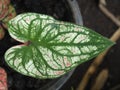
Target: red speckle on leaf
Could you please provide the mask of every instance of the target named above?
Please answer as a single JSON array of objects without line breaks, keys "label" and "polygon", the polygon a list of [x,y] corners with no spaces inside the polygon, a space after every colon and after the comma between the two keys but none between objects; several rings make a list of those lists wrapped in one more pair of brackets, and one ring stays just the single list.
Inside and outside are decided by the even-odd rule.
[{"label": "red speckle on leaf", "polygon": [[57,76],[58,75],[61,75],[65,72],[63,71],[56,71]]},{"label": "red speckle on leaf", "polygon": [[71,64],[67,59],[67,57],[64,57],[64,62],[67,67],[71,66]]},{"label": "red speckle on leaf", "polygon": [[61,37],[61,41],[64,41],[65,37]]},{"label": "red speckle on leaf", "polygon": [[72,63],[68,62],[66,64],[67,67],[71,66],[71,64]]},{"label": "red speckle on leaf", "polygon": [[10,13],[9,16],[12,17],[12,13]]},{"label": "red speckle on leaf", "polygon": [[79,28],[75,28],[75,31],[79,31]]},{"label": "red speckle on leaf", "polygon": [[28,24],[30,21],[30,19],[26,18],[25,20]]}]

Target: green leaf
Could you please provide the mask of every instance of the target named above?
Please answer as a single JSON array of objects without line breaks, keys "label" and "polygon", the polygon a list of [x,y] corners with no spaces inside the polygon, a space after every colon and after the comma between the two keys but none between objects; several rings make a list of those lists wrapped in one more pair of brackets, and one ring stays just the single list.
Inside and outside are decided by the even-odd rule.
[{"label": "green leaf", "polygon": [[11,48],[7,51],[5,55],[5,59],[9,66],[15,70],[25,75],[31,76],[37,78],[55,78],[60,76],[66,73],[71,70],[71,69],[88,60],[96,56],[101,52],[107,48],[113,45],[113,42],[91,30],[82,26],[80,26],[70,23],[60,21],[56,20],[49,16],[33,13],[25,13],[27,14],[23,14],[19,15],[10,21],[8,27],[9,25],[9,34],[15,39],[25,44],[15,46]]}]

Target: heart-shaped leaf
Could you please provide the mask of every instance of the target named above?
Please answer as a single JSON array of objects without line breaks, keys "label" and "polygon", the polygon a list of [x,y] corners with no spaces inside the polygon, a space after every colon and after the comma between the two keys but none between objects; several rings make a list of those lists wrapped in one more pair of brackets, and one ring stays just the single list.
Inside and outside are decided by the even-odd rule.
[{"label": "heart-shaped leaf", "polygon": [[87,28],[70,23],[60,21],[56,20],[49,16],[33,13],[25,13],[27,14],[23,14],[19,15],[10,21],[8,27],[9,25],[9,34],[15,39],[25,44],[15,46],[11,48],[7,51],[5,55],[5,59],[9,66],[13,68],[15,70],[25,75],[26,75],[38,78],[53,78],[58,77],[64,74],[80,64],[96,56],[105,49],[113,45],[113,42],[112,42],[106,38],[105,38],[93,31]]}]

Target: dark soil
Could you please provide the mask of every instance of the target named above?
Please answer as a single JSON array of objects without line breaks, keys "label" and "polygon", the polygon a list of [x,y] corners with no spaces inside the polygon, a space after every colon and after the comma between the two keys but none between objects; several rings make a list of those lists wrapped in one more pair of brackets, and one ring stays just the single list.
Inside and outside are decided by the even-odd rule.
[{"label": "dark soil", "polygon": [[[68,4],[64,1],[66,0],[51,0],[53,1],[49,0],[11,0],[11,2],[14,6],[16,8],[17,14],[19,14],[25,12],[34,12],[44,14],[50,15],[57,19],[65,21],[73,21],[73,19],[70,14],[71,14],[71,11],[69,10],[69,6],[65,6]],[[18,42],[17,42],[12,39],[11,38],[8,34],[7,30],[6,29],[6,34],[3,40],[0,41],[0,67],[2,67],[6,70],[8,77],[8,86],[9,90],[37,90],[42,87],[46,85],[48,83],[52,81],[53,80],[42,80],[29,77],[22,75],[18,73],[13,70],[5,63],[4,58],[4,54],[6,50],[12,46],[17,45],[20,43]]]},{"label": "dark soil", "polygon": [[[98,0],[77,0],[79,3],[80,9],[81,7],[81,11],[83,18],[84,26],[88,27],[103,35],[104,36],[108,37],[108,38],[115,32],[118,27],[108,18],[102,13],[98,7]],[[93,75],[88,84],[85,90],[90,90],[92,85],[94,85],[94,83],[93,83],[96,77],[100,71],[106,68],[109,70],[109,76],[107,80],[107,81],[102,89],[103,90],[110,90],[114,87],[118,85],[119,85],[119,88],[113,90],[120,90],[120,38],[116,43],[116,45],[111,48],[111,49],[104,59],[102,63],[99,67],[95,74]],[[71,87],[75,89],[73,90],[76,90],[77,87],[84,75],[88,68],[90,64],[93,60],[90,61],[82,64],[75,70],[75,71],[71,78],[68,81],[61,89],[62,90],[72,90]],[[117,17],[119,16],[120,18],[120,0],[106,0],[107,2],[107,8]]]}]

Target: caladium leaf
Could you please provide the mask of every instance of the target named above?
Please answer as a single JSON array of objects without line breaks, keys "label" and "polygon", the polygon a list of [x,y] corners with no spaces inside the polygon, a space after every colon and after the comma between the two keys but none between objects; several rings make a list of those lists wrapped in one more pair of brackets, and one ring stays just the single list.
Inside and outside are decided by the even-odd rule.
[{"label": "caladium leaf", "polygon": [[7,75],[4,69],[0,67],[0,90],[8,90],[7,85]]},{"label": "caladium leaf", "polygon": [[15,70],[25,75],[26,75],[38,78],[53,78],[58,77],[64,74],[80,64],[94,57],[104,50],[114,44],[113,43],[113,42],[91,30],[82,26],[77,25],[70,23],[60,21],[56,20],[50,16],[33,13],[28,13],[24,14],[21,14],[16,17],[10,21],[8,25],[9,29],[9,34],[15,39],[23,43],[22,45],[15,46],[11,48],[7,51],[5,55],[5,59],[9,66],[13,68]]},{"label": "caladium leaf", "polygon": [[7,17],[9,6],[10,0],[0,0],[0,20],[4,19],[5,17],[6,15]]},{"label": "caladium leaf", "polygon": [[3,19],[2,20],[2,24],[6,29],[7,27],[7,25],[8,21],[16,16],[16,12],[14,7],[10,4],[9,6],[8,15]]}]

